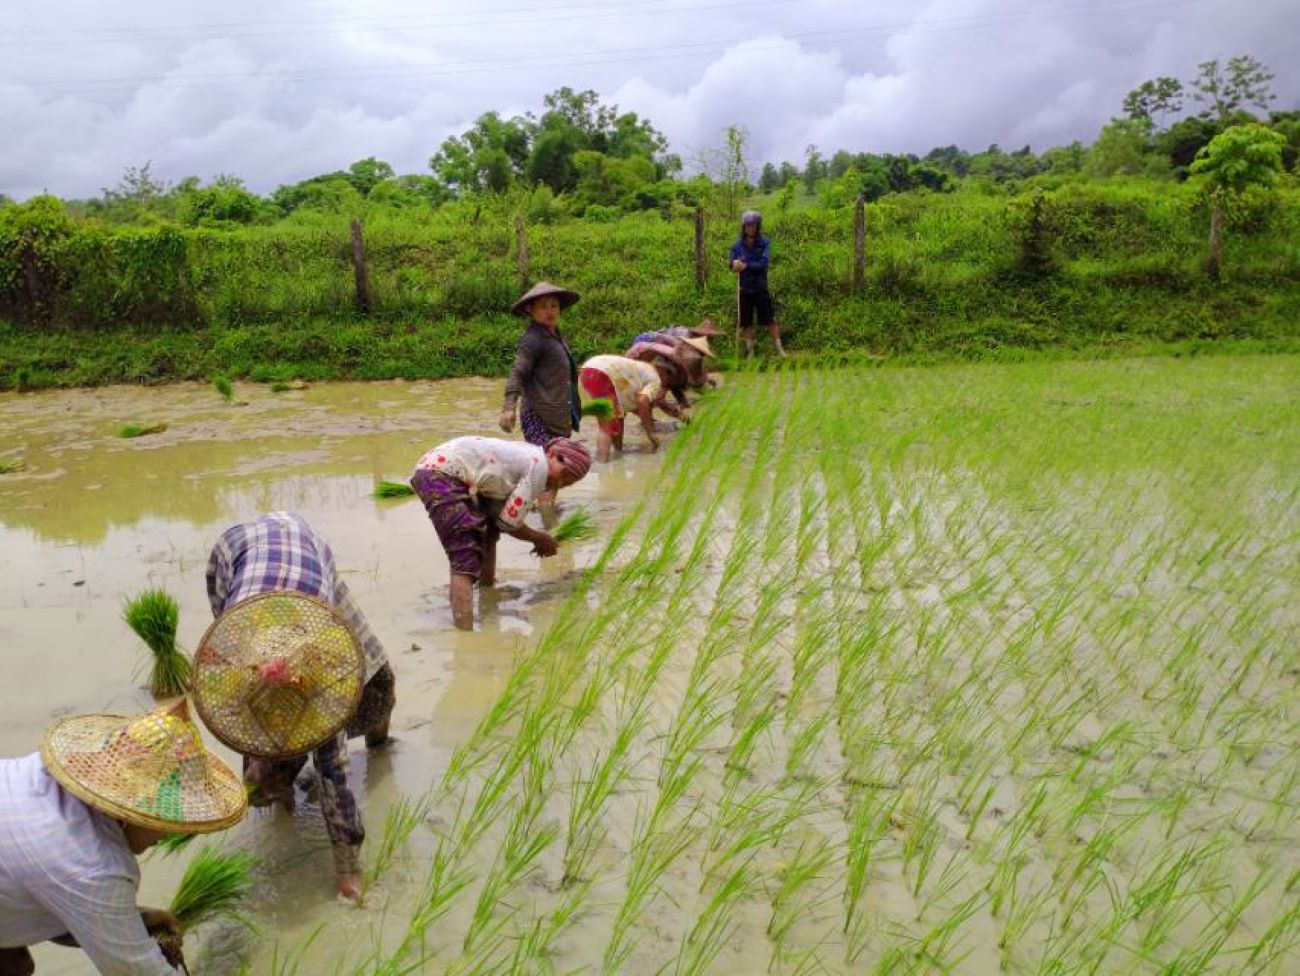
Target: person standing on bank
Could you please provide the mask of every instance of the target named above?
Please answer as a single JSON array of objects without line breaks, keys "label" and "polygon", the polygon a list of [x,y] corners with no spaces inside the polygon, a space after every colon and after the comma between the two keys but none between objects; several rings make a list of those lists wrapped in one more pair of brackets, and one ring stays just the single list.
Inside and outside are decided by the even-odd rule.
[{"label": "person standing on bank", "polygon": [[784,357],[779,326],[775,319],[773,302],[768,283],[768,271],[770,259],[770,239],[761,233],[762,217],[757,211],[749,210],[742,213],[740,234],[730,250],[730,269],[738,275],[738,326],[745,344],[747,357],[755,354],[754,321],[768,327],[777,353]]},{"label": "person standing on bank", "polygon": [[578,366],[558,325],[561,312],[579,301],[579,293],[540,281],[512,305],[511,313],[529,318],[529,325],[518,342],[515,359],[506,385],[504,402],[499,421],[500,428],[508,434],[515,428],[517,405],[524,438],[530,443],[543,448],[555,437],[569,437],[579,426]]}]

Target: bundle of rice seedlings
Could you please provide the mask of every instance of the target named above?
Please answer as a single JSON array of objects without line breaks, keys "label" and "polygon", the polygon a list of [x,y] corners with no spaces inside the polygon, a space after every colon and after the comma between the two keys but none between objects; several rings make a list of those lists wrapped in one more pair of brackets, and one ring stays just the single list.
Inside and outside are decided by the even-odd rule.
[{"label": "bundle of rice seedlings", "polygon": [[172,964],[187,972],[182,951],[183,934],[205,922],[222,916],[247,924],[240,912],[252,888],[252,871],[258,859],[247,851],[237,850],[224,852],[208,845],[201,847],[186,869],[168,910],[180,923],[180,935],[164,929],[150,931],[164,955]]},{"label": "bundle of rice seedlings", "polygon": [[213,386],[225,400],[229,401],[233,399],[233,386],[231,380],[227,377],[223,375],[216,375],[213,380]]},{"label": "bundle of rice seedlings", "polygon": [[22,469],[24,465],[22,461],[18,459],[0,458],[0,474],[4,474],[14,472]]},{"label": "bundle of rice seedlings", "polygon": [[122,617],[153,653],[153,662],[147,686],[155,696],[163,697],[183,694],[189,681],[191,666],[188,659],[176,644],[179,608],[175,599],[161,589],[151,589],[142,592],[127,602]]},{"label": "bundle of rice seedlings", "polygon": [[552,536],[557,543],[572,541],[583,541],[596,536],[597,530],[594,518],[586,508],[579,508],[566,515],[560,522]]},{"label": "bundle of rice seedlings", "polygon": [[615,410],[612,401],[606,398],[598,398],[590,401],[582,406],[580,412],[582,416],[591,416],[601,420],[608,420],[613,418]]},{"label": "bundle of rice seedlings", "polygon": [[382,499],[413,496],[415,494],[414,489],[409,484],[387,480],[381,480],[376,486],[373,493],[375,498]]},{"label": "bundle of rice seedlings", "polygon": [[152,423],[148,424],[128,423],[121,428],[118,435],[123,438],[133,438],[162,432],[167,429],[167,423]]}]

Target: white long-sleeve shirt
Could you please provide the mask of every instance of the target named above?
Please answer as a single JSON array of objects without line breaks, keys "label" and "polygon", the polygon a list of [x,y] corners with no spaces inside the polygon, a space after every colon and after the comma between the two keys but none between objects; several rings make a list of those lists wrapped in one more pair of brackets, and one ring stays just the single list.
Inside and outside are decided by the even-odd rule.
[{"label": "white long-sleeve shirt", "polygon": [[108,976],[176,976],[142,922],[136,903],[140,872],[120,824],[67,792],[47,772],[38,753],[19,758],[0,760],[0,947],[25,947],[71,932],[101,974]]},{"label": "white long-sleeve shirt", "polygon": [[416,470],[434,470],[464,483],[472,496],[503,502],[498,521],[504,528],[511,530],[519,528],[528,512],[535,504],[537,496],[545,491],[548,478],[548,464],[544,449],[527,443],[475,436],[463,436],[444,443],[426,452],[417,463]]}]

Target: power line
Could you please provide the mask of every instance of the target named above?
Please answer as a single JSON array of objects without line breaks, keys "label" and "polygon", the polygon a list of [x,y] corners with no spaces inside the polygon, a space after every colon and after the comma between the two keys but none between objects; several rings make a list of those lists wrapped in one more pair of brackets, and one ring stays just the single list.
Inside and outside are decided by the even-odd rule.
[{"label": "power line", "polygon": [[[703,10],[761,7],[793,4],[799,0],[753,0],[747,4],[739,1],[682,5],[674,0],[632,0],[632,2],[587,4],[579,3],[502,8],[480,11],[484,16],[449,20],[422,15],[321,20],[271,21],[163,27],[76,29],[64,31],[32,31],[10,37],[0,33],[0,46],[83,46],[88,44],[131,43],[173,43],[180,41],[295,36],[337,33],[341,27],[370,25],[383,29],[410,31],[441,30],[450,27],[489,25],[506,16],[543,14],[532,19],[548,22],[597,19],[626,16],[686,13]],[[87,38],[72,40],[38,40],[33,35],[90,34]],[[277,27],[291,30],[262,30]]]},{"label": "power line", "polygon": [[[8,87],[47,90],[60,94],[94,94],[135,89],[146,84],[170,90],[188,90],[259,85],[267,81],[281,81],[289,84],[376,80],[414,80],[431,77],[493,71],[532,70],[547,67],[585,66],[612,63],[638,63],[704,56],[719,53],[739,42],[693,42],[645,47],[619,48],[397,65],[305,68],[255,73],[231,72],[173,78],[152,76],[71,80],[62,82],[6,83]],[[1104,4],[1083,4],[933,20],[916,24],[910,22],[857,28],[839,28],[788,34],[775,44],[751,45],[752,50],[781,50],[797,42],[889,34],[901,30],[929,34],[957,33],[1035,22],[1046,22],[1099,12],[1114,14],[1194,6],[1206,0],[1117,0]]]}]

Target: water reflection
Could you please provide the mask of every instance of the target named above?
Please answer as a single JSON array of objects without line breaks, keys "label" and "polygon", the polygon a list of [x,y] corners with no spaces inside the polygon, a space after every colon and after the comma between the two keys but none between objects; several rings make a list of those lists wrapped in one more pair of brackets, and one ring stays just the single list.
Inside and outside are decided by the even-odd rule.
[{"label": "water reflection", "polygon": [[[414,500],[376,502],[369,494],[378,478],[405,478],[423,450],[454,435],[495,433],[501,381],[472,379],[434,383],[330,384],[276,396],[263,387],[239,386],[247,406],[228,405],[202,384],[0,396],[0,453],[18,452],[26,467],[0,478],[0,639],[6,648],[5,682],[0,683],[0,755],[33,752],[52,717],[72,711],[131,712],[152,705],[141,685],[145,650],[120,619],[123,600],[146,586],[163,586],[181,602],[180,643],[192,649],[211,620],[203,576],[209,549],[225,526],[271,509],[300,511],[330,541],[343,574],[388,651],[398,679],[392,746],[371,755],[354,742],[351,768],[372,838],[380,835],[384,812],[399,794],[419,795],[442,774],[452,753],[497,696],[519,651],[550,618],[599,551],[600,539],[568,548],[552,560],[540,561],[523,542],[503,537],[498,554],[498,590],[481,596],[481,628],[469,634],[451,628],[446,559],[421,506]],[[335,903],[331,862],[318,806],[305,804],[293,815],[259,813],[225,835],[225,842],[247,846],[264,858],[254,915],[269,935],[252,941],[237,927],[201,939],[228,962],[242,946],[261,955],[275,939],[289,946],[328,921],[313,958],[341,958],[369,938],[375,915]],[[561,505],[587,504],[606,534],[658,464],[658,455],[632,453],[561,494]],[[142,903],[164,904],[173,892],[185,859],[150,857],[143,866]],[[82,954],[48,947],[36,950],[39,972],[55,976],[93,972]],[[167,431],[133,441],[115,436],[122,423],[165,420]],[[224,965],[194,971],[227,972]]]}]

